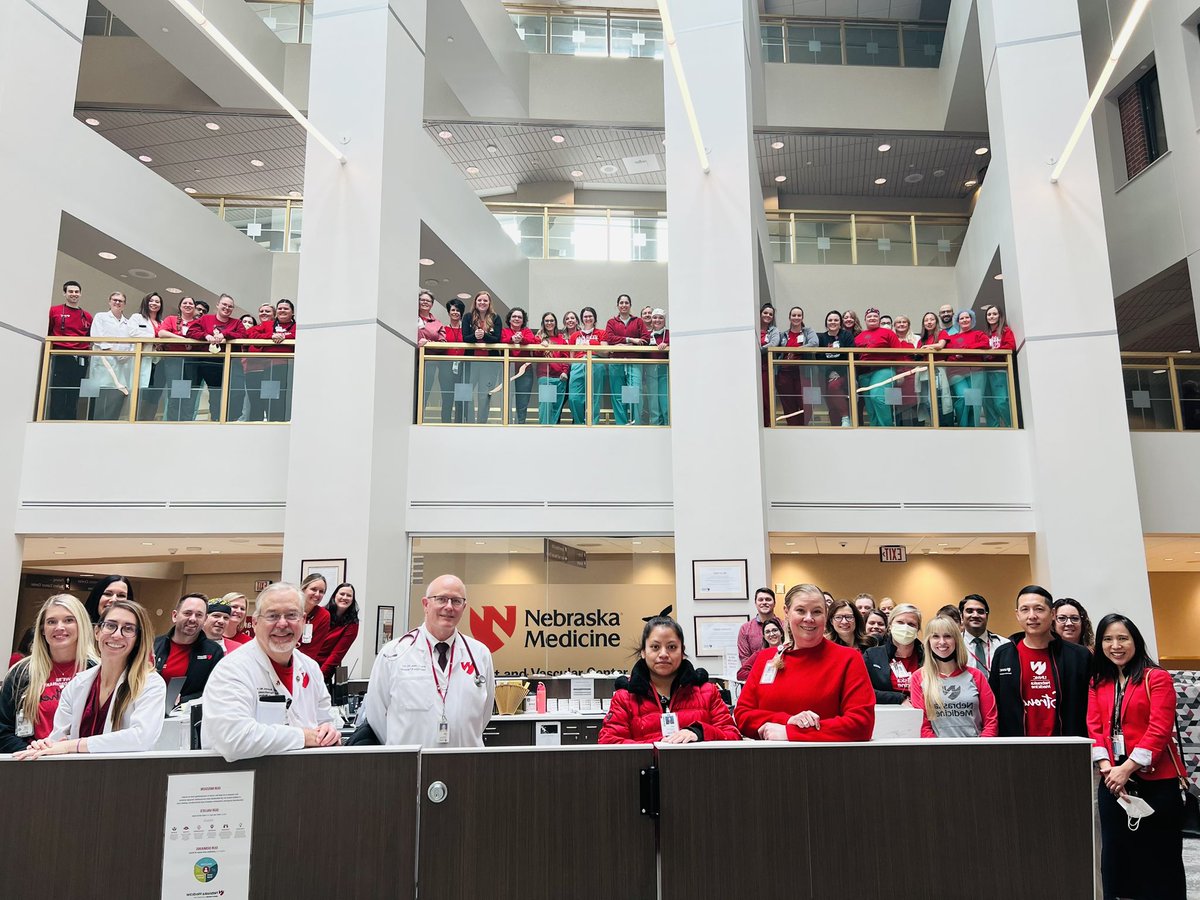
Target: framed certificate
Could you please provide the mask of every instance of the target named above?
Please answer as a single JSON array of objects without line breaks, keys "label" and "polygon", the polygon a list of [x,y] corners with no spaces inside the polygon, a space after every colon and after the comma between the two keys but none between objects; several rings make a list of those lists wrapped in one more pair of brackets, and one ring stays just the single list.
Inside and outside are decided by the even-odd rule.
[{"label": "framed certificate", "polygon": [[380,652],[383,646],[394,637],[394,606],[379,606],[377,610],[376,655]]},{"label": "framed certificate", "polygon": [[694,616],[695,637],[694,654],[698,656],[712,656],[723,657],[726,652],[732,651],[736,654],[738,632],[742,625],[749,620],[749,615],[721,615],[717,616]]},{"label": "framed certificate", "polygon": [[693,600],[748,600],[748,561],[744,559],[728,559],[724,560],[693,560]]},{"label": "framed certificate", "polygon": [[317,559],[315,560],[302,560],[300,577],[302,581],[310,575],[319,574],[323,576],[327,583],[327,591],[331,593],[339,585],[346,581],[346,559]]}]

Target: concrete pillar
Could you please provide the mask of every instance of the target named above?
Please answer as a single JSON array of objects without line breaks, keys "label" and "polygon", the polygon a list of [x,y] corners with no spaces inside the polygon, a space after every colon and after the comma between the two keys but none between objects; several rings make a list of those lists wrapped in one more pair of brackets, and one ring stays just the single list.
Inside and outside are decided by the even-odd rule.
[{"label": "concrete pillar", "polygon": [[425,3],[397,0],[378,6],[364,6],[353,0],[321,0],[315,16],[309,111],[315,125],[341,148],[349,160],[344,166],[310,137],[306,157],[304,248],[300,267],[297,315],[299,326],[285,530],[284,578],[298,580],[302,559],[346,558],[348,578],[358,590],[362,621],[359,644],[345,658],[357,675],[368,673],[374,652],[375,607],[396,604],[396,619],[403,621],[407,557],[405,527],[408,433],[413,417],[415,287],[418,283],[419,221],[411,191],[417,150],[426,138],[421,129],[424,73]]},{"label": "concrete pillar", "polygon": [[749,591],[768,583],[769,561],[766,531],[757,320],[759,273],[757,237],[765,213],[752,140],[752,73],[746,41],[756,41],[754,13],[743,0],[690,0],[670,4],[686,77],[712,167],[706,175],[700,165],[685,112],[679,83],[669,62],[664,64],[670,257],[668,276],[671,340],[671,401],[677,607],[679,616],[748,612],[749,601],[693,603],[693,560],[747,559]]},{"label": "concrete pillar", "polygon": [[1088,128],[1057,185],[1049,183],[1052,160],[1060,154],[1089,96],[1076,0],[979,0],[979,13],[992,158],[984,190],[1004,198],[1000,244],[1008,318],[1024,348],[1019,359],[1024,419],[1031,454],[1037,529],[1031,559],[1034,577],[1057,596],[1073,596],[1087,605],[1093,620],[1118,609],[1135,620],[1151,642],[1154,629],[1128,425],[1124,404],[1114,307],[1094,140]]}]

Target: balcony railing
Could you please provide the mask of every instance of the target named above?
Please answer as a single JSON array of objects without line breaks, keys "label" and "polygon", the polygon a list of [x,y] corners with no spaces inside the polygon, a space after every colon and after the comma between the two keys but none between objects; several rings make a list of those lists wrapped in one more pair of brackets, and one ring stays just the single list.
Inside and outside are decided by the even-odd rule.
[{"label": "balcony railing", "polygon": [[778,263],[856,265],[921,266],[951,267],[955,265],[969,222],[968,218],[960,215],[931,213],[831,211],[809,210],[772,210],[767,212],[768,226],[774,261]]},{"label": "balcony railing", "polygon": [[[170,342],[164,338],[120,337],[49,337],[45,340],[35,419],[41,421],[280,423],[291,421],[293,352],[253,352],[254,346],[294,347],[294,341],[229,340],[216,353],[194,342]],[[74,345],[119,344],[118,350],[75,349]],[[189,351],[171,349],[171,343],[189,347]]]},{"label": "balcony railing", "polygon": [[194,194],[195,199],[250,238],[271,251],[295,253],[300,251],[302,234],[303,210],[303,197],[281,196],[237,196]]},{"label": "balcony railing", "polygon": [[[769,348],[763,362],[766,426],[771,427],[794,426],[819,427],[917,427],[924,428],[975,427],[1016,428],[1019,424],[1012,355],[1010,351],[951,351],[956,359],[951,362],[948,351],[815,348]],[[844,359],[826,359],[831,352],[842,355]]]},{"label": "balcony railing", "polygon": [[583,205],[547,205],[523,203],[490,203],[489,207],[504,231],[528,258],[667,262],[667,213],[663,210],[633,207],[620,209]]},{"label": "balcony railing", "polygon": [[1200,355],[1181,353],[1160,354],[1143,352],[1127,352],[1121,354],[1125,399],[1130,429],[1135,431],[1200,430]]},{"label": "balcony railing", "polygon": [[462,425],[578,425],[601,426],[623,425],[668,426],[670,420],[668,351],[650,347],[545,345],[517,350],[491,344],[490,356],[477,356],[480,344],[430,343],[419,348],[419,362],[417,424]]},{"label": "balcony railing", "polygon": [[311,43],[312,38],[313,4],[310,0],[275,0],[275,2],[249,2],[249,6],[255,11],[271,31],[284,43]]}]

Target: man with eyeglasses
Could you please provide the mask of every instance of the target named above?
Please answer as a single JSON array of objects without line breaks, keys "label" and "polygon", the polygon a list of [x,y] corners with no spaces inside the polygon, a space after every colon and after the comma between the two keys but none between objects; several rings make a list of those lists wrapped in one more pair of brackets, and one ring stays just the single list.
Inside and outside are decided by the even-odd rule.
[{"label": "man with eyeglasses", "polygon": [[172,612],[172,627],[154,641],[155,668],[169,687],[174,678],[185,678],[178,698],[172,698],[172,705],[200,697],[216,664],[224,655],[223,648],[205,635],[203,628],[207,616],[208,600],[204,594],[190,593],[181,598]]},{"label": "man with eyeglasses", "polygon": [[424,624],[385,645],[378,656],[372,670],[364,705],[364,718],[382,744],[418,744],[424,747],[483,747],[482,735],[492,713],[495,690],[493,659],[484,645],[457,630],[468,604],[465,585],[454,575],[441,575],[430,583],[422,600]]},{"label": "man with eyeglasses", "polygon": [[201,742],[204,749],[214,749],[228,761],[271,755],[304,748],[339,745],[341,719],[332,711],[330,697],[318,664],[296,650],[305,626],[304,604],[299,588],[287,583],[274,583],[259,594],[255,606],[255,638],[223,658],[215,668],[205,690]]},{"label": "man with eyeglasses", "polygon": [[969,594],[957,605],[962,619],[963,638],[968,652],[968,665],[981,671],[985,677],[989,676],[994,651],[1002,645],[1009,643],[1008,639],[990,632],[987,627],[990,614],[990,608],[986,599],[980,594]]}]

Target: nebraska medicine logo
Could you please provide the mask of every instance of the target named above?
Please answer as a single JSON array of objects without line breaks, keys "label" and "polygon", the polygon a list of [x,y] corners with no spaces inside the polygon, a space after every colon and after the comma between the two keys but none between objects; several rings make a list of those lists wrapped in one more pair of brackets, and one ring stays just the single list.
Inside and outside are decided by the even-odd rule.
[{"label": "nebraska medicine logo", "polygon": [[[527,648],[581,648],[620,647],[621,639],[618,630],[621,625],[621,614],[598,609],[588,612],[565,612],[557,609],[547,611],[534,609],[525,611],[523,646]],[[516,632],[518,609],[514,606],[483,606],[480,611],[470,610],[471,635],[494,653],[503,647]],[[613,629],[605,632],[597,629]]]},{"label": "nebraska medicine logo", "polygon": [[1045,661],[1030,661],[1031,669],[1034,675],[1041,676],[1045,674],[1047,666]]}]

